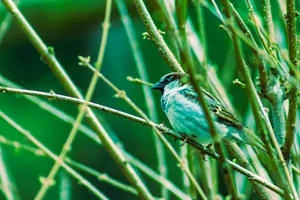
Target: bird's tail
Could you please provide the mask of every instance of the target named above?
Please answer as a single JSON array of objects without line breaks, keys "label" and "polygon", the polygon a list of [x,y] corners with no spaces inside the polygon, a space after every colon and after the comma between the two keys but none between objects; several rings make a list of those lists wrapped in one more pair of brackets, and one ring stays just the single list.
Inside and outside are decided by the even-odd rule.
[{"label": "bird's tail", "polygon": [[242,138],[243,142],[254,147],[256,147],[265,152],[267,152],[266,148],[265,150],[265,146],[264,144],[259,137],[252,132],[252,131],[245,127],[242,130],[243,133]]}]

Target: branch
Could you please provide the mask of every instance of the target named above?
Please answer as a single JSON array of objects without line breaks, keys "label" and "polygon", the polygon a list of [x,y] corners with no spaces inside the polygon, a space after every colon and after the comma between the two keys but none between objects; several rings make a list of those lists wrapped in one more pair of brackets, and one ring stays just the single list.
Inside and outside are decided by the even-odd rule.
[{"label": "branch", "polygon": [[[80,108],[79,112],[75,121],[72,126],[72,128],[68,136],[66,141],[63,146],[61,152],[59,156],[60,160],[64,160],[67,155],[71,149],[71,146],[76,136],[80,126],[81,122],[83,119],[86,113],[88,106],[85,104],[80,107]],[[102,36],[100,49],[98,58],[96,64],[98,70],[100,70],[103,61],[106,44],[108,35],[109,28],[109,24],[111,9],[112,2],[111,0],[107,0],[106,7],[105,18],[103,24],[103,32]],[[55,177],[60,168],[60,164],[59,162],[55,162],[55,163],[51,169],[47,178],[46,179],[42,184],[42,185],[35,198],[35,200],[39,200],[43,198],[51,184],[47,184],[51,181],[49,180],[54,180]],[[95,72],[90,83],[85,97],[85,101],[88,102],[90,101],[92,97],[97,83],[98,77]]]},{"label": "branch", "polygon": [[83,177],[78,173],[66,164],[57,156],[41,143],[28,131],[24,129],[20,126],[14,121],[5,114],[4,113],[0,111],[0,117],[13,127],[18,131],[26,138],[41,150],[52,159],[57,162],[60,162],[62,167],[67,171],[83,185],[88,189],[96,196],[100,199],[109,199],[103,194],[95,187]]},{"label": "branch", "polygon": [[[141,49],[138,42],[132,20],[129,15],[127,10],[126,3],[122,0],[115,0],[115,2],[119,11],[129,42],[132,52],[136,65],[139,76],[143,81],[142,83],[149,82],[149,80],[145,62],[144,61]],[[157,165],[158,170],[162,176],[167,177],[168,175],[168,164],[166,160],[165,150],[162,143],[152,129],[153,135],[153,139],[155,144],[155,148],[157,159]],[[156,110],[156,104],[151,89],[144,84],[142,88],[146,104],[147,112],[151,120],[158,123],[158,116]],[[168,199],[169,195],[166,188],[162,187],[161,192],[162,198]],[[133,79],[137,81],[141,79]]]},{"label": "branch", "polygon": [[[161,124],[156,124],[150,121],[150,123],[143,119],[127,113],[94,103],[88,102],[87,105],[91,108],[95,109],[121,117],[127,119],[137,122],[143,125],[150,126],[148,127],[154,126],[164,134],[166,134],[176,139],[183,141],[186,139],[178,133],[168,128]],[[49,93],[36,91],[33,91],[21,89],[17,89],[5,87],[0,87],[0,93],[8,93],[28,95],[41,97],[46,98],[50,100],[59,100],[79,105],[86,103],[84,100],[57,94],[53,93]],[[227,158],[226,160],[232,167],[232,168],[259,183],[278,194],[284,197],[286,196],[283,190],[259,176],[229,160]],[[187,140],[187,143],[191,145],[202,153],[208,155],[213,158],[218,160],[220,158],[219,155],[213,152],[207,148],[192,140]]]},{"label": "branch", "polygon": [[[286,1],[287,13],[286,17],[287,25],[287,36],[289,54],[289,58],[292,63],[290,66],[290,76],[296,78],[296,74],[296,73],[292,68],[294,64],[297,72],[299,67],[300,63],[297,56],[297,49],[296,26],[296,19],[295,0],[288,0]],[[290,159],[292,146],[294,142],[297,113],[297,87],[298,83],[297,82],[298,80],[296,79],[296,84],[294,84],[292,80],[291,84],[291,88],[289,96],[289,105],[287,122],[286,127],[286,135],[283,147],[283,153],[286,160],[287,161],[291,160]]]},{"label": "branch", "polygon": [[[255,119],[257,123],[258,128],[262,131],[262,137],[266,147],[269,156],[271,160],[274,164],[274,166],[278,172],[282,171],[279,164],[283,166],[283,172],[285,177],[281,177],[284,184],[284,188],[287,194],[291,189],[294,200],[295,199],[298,199],[298,196],[290,174],[280,149],[270,122],[261,102],[259,98],[249,73],[249,70],[244,61],[239,43],[239,40],[234,32],[232,30],[232,37],[233,43],[235,50],[237,62],[241,73],[247,86],[247,90],[250,100]],[[270,146],[270,144],[267,140],[266,128],[270,136],[271,140],[275,147],[276,152],[278,155],[280,163],[277,164],[276,159]],[[229,23],[232,23],[231,16],[231,8],[228,0],[222,0],[225,7],[225,11],[229,17]]]},{"label": "branch", "polygon": [[134,4],[151,38],[157,47],[157,48],[161,53],[164,58],[170,67],[173,71],[182,72],[183,72],[183,70],[173,54],[172,53],[159,32],[156,27],[145,5],[142,0],[134,0]]}]

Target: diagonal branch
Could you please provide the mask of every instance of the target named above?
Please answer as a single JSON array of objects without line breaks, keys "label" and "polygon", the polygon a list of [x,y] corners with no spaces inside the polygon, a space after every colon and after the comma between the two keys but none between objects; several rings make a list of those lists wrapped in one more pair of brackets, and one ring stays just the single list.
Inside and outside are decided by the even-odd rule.
[{"label": "diagonal branch", "polygon": [[[168,128],[161,124],[156,124],[150,121],[148,122],[143,119],[127,113],[94,103],[88,102],[88,106],[95,109],[131,120],[138,123],[151,127],[151,126],[155,126],[161,133],[166,134],[176,139],[183,141],[186,139],[183,137],[178,133]],[[57,94],[53,93],[49,93],[36,91],[33,91],[21,89],[17,89],[5,87],[0,87],[0,93],[10,93],[37,96],[50,99],[51,100],[59,100],[80,105],[85,103],[84,100]],[[287,196],[282,189],[264,179],[256,174],[251,172],[235,163],[227,159],[226,160],[230,166],[231,165],[233,169],[241,173],[250,178],[255,182],[259,183],[283,197]],[[219,155],[204,147],[196,142],[191,140],[187,140],[187,143],[191,145],[202,153],[208,155],[217,160],[220,158]]]}]

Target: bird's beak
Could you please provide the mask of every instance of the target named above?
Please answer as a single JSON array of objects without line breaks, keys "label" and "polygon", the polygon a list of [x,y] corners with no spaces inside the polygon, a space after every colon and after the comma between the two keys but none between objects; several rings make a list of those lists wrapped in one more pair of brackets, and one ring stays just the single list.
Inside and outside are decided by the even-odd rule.
[{"label": "bird's beak", "polygon": [[152,86],[152,89],[157,90],[161,90],[165,87],[164,86],[162,83],[158,82]]}]

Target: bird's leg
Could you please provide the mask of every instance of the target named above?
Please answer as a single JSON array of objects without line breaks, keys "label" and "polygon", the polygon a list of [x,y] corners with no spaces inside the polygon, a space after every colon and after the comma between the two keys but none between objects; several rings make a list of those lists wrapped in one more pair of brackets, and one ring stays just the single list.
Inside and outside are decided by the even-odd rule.
[{"label": "bird's leg", "polygon": [[205,147],[212,153],[214,153],[214,151],[212,147],[214,146],[211,144],[209,144]]},{"label": "bird's leg", "polygon": [[185,138],[184,139],[182,144],[179,144],[179,146],[183,146],[187,143],[188,137],[189,136],[184,135]]},{"label": "bird's leg", "polygon": [[[188,137],[186,134],[180,133],[180,136],[181,134],[184,138],[183,143],[179,144],[179,146],[183,146],[187,143]],[[178,140],[178,138],[176,138],[175,137],[174,142]]]},{"label": "bird's leg", "polygon": [[[214,152],[212,148],[212,144],[208,144],[206,147],[208,150],[209,151],[213,153]],[[206,154],[204,153],[202,153],[203,157],[203,160],[206,161],[207,161]]]},{"label": "bird's leg", "polygon": [[212,144],[209,144],[205,147],[209,150],[212,151]]}]

